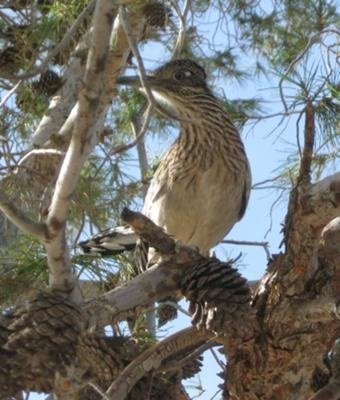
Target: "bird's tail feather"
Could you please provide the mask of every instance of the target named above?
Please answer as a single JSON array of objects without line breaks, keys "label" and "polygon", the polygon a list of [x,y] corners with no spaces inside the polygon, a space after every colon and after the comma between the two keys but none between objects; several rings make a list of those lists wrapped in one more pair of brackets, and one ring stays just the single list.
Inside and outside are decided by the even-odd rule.
[{"label": "bird's tail feather", "polygon": [[104,256],[109,256],[116,255],[120,254],[125,251],[130,251],[135,249],[138,236],[134,233],[132,229],[126,226],[118,226],[120,227],[110,228],[98,233],[87,240],[79,243],[79,245],[85,253],[93,252],[95,253],[99,253]]}]

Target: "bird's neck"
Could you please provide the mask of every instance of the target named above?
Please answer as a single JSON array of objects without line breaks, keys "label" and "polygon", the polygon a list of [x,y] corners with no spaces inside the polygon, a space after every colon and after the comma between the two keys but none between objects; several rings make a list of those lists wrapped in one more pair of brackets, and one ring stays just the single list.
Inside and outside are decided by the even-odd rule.
[{"label": "bird's neck", "polygon": [[238,132],[226,113],[218,104],[208,105],[204,108],[200,109],[196,108],[195,113],[195,118],[191,117],[190,122],[184,117],[180,122],[180,135],[175,145],[179,148],[185,148],[187,154],[194,153],[197,158],[205,157],[207,167],[216,159],[220,158],[226,164],[236,163],[239,159],[238,165],[242,165],[242,159],[247,163],[247,159],[242,141]]}]

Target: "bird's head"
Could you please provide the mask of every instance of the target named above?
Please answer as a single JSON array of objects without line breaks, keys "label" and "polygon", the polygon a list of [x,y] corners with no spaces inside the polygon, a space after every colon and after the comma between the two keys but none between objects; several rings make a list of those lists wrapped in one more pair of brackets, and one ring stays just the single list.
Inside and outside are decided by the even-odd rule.
[{"label": "bird's head", "polygon": [[[196,96],[203,93],[210,93],[206,83],[206,74],[203,68],[193,61],[188,59],[178,59],[167,63],[156,70],[151,74],[146,76],[146,84],[150,89],[157,104],[159,111],[176,119],[184,119],[192,117],[191,99]],[[142,88],[142,84],[138,76],[124,76],[117,79],[117,83],[137,87],[144,93],[146,91]]]}]

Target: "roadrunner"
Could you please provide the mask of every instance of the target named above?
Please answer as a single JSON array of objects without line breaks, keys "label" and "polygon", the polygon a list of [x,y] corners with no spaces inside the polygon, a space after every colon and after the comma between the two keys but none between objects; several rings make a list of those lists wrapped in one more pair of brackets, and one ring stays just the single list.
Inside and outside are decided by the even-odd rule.
[{"label": "roadrunner", "polygon": [[[242,141],[237,130],[223,107],[207,86],[205,70],[193,61],[188,59],[181,59],[166,63],[152,74],[146,77],[146,83],[152,92],[159,112],[178,121],[180,125],[180,134],[161,161],[151,181],[145,200],[143,210],[144,214],[184,244],[198,247],[202,253],[206,253],[213,247],[218,244],[244,214],[248,201],[251,183],[251,177],[249,165]],[[126,248],[131,248],[131,240],[136,240],[135,234],[125,237],[118,229],[109,229],[80,244],[87,251],[98,251],[108,255]],[[142,88],[138,77],[121,77],[116,83]]]}]

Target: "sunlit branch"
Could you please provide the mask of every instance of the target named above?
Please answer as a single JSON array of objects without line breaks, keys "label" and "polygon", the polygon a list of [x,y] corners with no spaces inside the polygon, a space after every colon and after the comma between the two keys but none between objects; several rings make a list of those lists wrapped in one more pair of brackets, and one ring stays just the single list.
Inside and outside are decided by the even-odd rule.
[{"label": "sunlit branch", "polygon": [[44,224],[34,222],[21,210],[15,205],[13,201],[8,198],[2,190],[0,192],[0,209],[6,216],[11,222],[24,232],[37,238],[42,241],[46,239],[46,230]]},{"label": "sunlit branch", "polygon": [[146,95],[149,102],[152,106],[155,106],[155,101],[152,93],[146,82],[146,73],[142,59],[137,46],[135,43],[131,33],[131,29],[128,22],[126,12],[124,7],[120,5],[119,10],[119,16],[124,30],[127,37],[130,48],[136,60],[138,67],[138,73],[141,83]]},{"label": "sunlit branch", "polygon": [[50,240],[45,242],[50,270],[50,284],[55,285],[63,285],[68,279],[71,283],[75,281],[68,252],[65,242],[65,225],[69,207],[82,167],[89,153],[97,141],[94,128],[101,113],[100,105],[103,100],[104,86],[104,76],[113,22],[115,5],[108,0],[98,0],[93,19],[93,33],[92,44],[89,51],[84,80],[84,87],[79,96],[79,102],[78,113],[75,120],[71,141],[63,162],[56,185],[55,191],[49,208],[49,212],[46,223]]},{"label": "sunlit branch", "polygon": [[186,0],[182,11],[180,9],[176,0],[172,0],[171,2],[175,10],[180,22],[179,32],[177,36],[176,45],[175,43],[173,54],[173,58],[175,58],[179,57],[182,51],[183,47],[185,43],[186,33],[186,21],[189,10],[191,5],[191,1],[190,0]]}]

